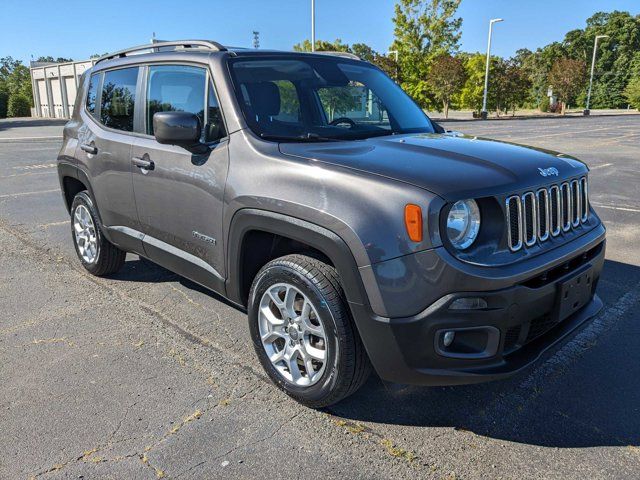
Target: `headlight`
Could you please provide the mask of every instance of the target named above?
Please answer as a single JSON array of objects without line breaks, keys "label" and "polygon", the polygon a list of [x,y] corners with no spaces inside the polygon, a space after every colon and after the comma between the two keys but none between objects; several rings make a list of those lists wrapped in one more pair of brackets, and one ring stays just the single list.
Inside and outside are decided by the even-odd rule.
[{"label": "headlight", "polygon": [[460,250],[468,248],[472,244],[476,238],[480,227],[480,212],[477,204],[475,200],[470,199],[456,202],[449,212],[447,220],[447,234],[449,239],[453,246]]}]

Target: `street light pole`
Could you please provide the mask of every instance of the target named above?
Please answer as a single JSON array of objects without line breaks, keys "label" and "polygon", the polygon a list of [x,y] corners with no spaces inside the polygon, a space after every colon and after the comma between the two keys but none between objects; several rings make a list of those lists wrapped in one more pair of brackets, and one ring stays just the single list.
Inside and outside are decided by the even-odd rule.
[{"label": "street light pole", "polygon": [[316,44],[315,37],[315,0],[311,0],[311,51],[315,53],[315,42]]},{"label": "street light pole", "polygon": [[486,58],[485,80],[484,87],[483,102],[481,114],[481,119],[486,119],[488,115],[487,110],[488,81],[489,74],[490,58],[491,43],[492,37],[492,32],[493,24],[504,20],[500,18],[495,19],[491,19],[489,23],[489,27],[488,42]]},{"label": "street light pole", "polygon": [[608,35],[596,35],[594,42],[594,46],[592,58],[592,62],[590,75],[590,79],[586,104],[586,107],[583,113],[585,115],[590,115],[590,100],[592,91],[592,87],[594,72],[598,40],[602,38],[608,38]]}]

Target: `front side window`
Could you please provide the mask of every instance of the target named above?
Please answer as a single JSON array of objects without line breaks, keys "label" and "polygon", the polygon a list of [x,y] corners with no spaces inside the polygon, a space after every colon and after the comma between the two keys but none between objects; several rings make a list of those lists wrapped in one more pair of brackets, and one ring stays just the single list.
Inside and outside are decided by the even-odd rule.
[{"label": "front side window", "polygon": [[86,104],[86,110],[90,113],[95,117],[97,110],[98,86],[99,84],[100,74],[93,74],[91,76],[89,85],[87,93]]},{"label": "front side window", "polygon": [[434,133],[433,124],[420,108],[403,92],[401,88],[380,70],[363,62],[351,61],[336,57],[296,56],[285,57],[239,57],[229,60],[236,95],[248,125],[257,135],[281,141],[355,140],[400,133]]},{"label": "front side window", "polygon": [[102,91],[102,100],[100,112],[101,123],[108,127],[129,132],[133,131],[134,119],[134,111],[137,79],[139,69],[137,67],[109,71],[105,72]]},{"label": "front side window", "polygon": [[199,117],[201,124],[204,124],[205,104],[206,71],[201,68],[186,66],[150,66],[149,71],[147,90],[146,126],[147,134],[153,135],[153,117],[156,112],[176,111],[192,113]]}]

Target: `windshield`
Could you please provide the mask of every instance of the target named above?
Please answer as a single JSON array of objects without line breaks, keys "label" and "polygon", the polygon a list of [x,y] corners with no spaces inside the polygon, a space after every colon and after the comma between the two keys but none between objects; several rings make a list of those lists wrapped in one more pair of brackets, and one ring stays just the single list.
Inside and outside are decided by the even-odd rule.
[{"label": "windshield", "polygon": [[434,133],[433,124],[420,108],[387,76],[380,70],[363,62],[347,61],[336,57],[300,56],[287,58],[238,58],[230,60],[230,68],[237,98],[249,127],[260,137],[282,141],[313,141],[354,140],[400,133]]}]

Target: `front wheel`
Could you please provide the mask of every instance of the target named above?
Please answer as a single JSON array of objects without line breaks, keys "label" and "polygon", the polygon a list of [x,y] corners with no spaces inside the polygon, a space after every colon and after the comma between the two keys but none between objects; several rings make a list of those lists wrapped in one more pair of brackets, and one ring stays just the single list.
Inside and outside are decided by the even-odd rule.
[{"label": "front wheel", "polygon": [[71,226],[75,249],[79,259],[86,270],[97,276],[107,275],[117,272],[124,264],[126,253],[109,242],[102,233],[100,221],[92,200],[86,191],[82,191],[75,196],[71,208]]},{"label": "front wheel", "polygon": [[334,268],[318,259],[296,254],[275,259],[263,267],[254,279],[249,298],[249,324],[255,350],[263,367],[273,382],[289,395],[301,403],[314,408],[319,408],[336,403],[356,391],[367,379],[371,370],[371,366],[359,336],[351,319],[344,294],[337,273]]}]

